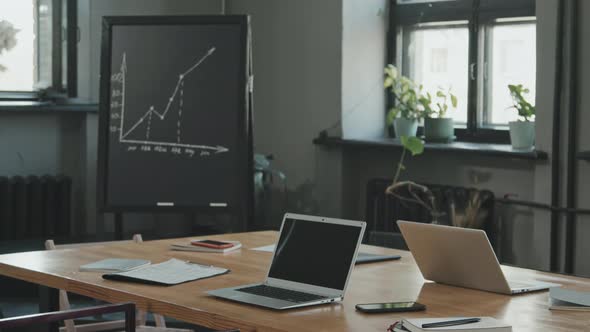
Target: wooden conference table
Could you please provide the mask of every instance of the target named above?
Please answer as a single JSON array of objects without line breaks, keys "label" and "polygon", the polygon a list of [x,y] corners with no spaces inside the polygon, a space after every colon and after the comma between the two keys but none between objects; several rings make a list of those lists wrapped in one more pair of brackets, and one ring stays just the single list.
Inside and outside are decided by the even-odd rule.
[{"label": "wooden conference table", "polygon": [[[263,281],[272,254],[248,249],[275,243],[278,232],[267,231],[209,236],[214,239],[242,241],[243,248],[232,253],[218,254],[170,251],[170,244],[184,241],[180,239],[150,241],[139,244],[129,243],[101,245],[82,248],[0,255],[0,274],[46,286],[61,289],[114,303],[132,300],[141,309],[216,329],[238,328],[242,331],[385,331],[387,326],[401,317],[492,316],[512,324],[515,331],[590,331],[590,314],[582,312],[551,311],[547,309],[548,293],[542,292],[513,296],[509,296],[425,282],[409,252],[363,245],[362,251],[383,254],[401,254],[402,260],[360,265],[354,269],[345,299],[342,303],[316,306],[281,312],[273,311],[214,298],[204,294],[207,290]],[[99,273],[79,272],[80,265],[109,257],[144,258],[157,263],[172,257],[229,268],[230,274],[169,287],[153,286],[104,280]],[[569,288],[590,291],[590,279],[558,275],[505,266],[506,274],[513,279],[531,279],[562,284]],[[362,303],[415,300],[427,305],[427,311],[419,313],[383,314],[364,314],[355,311],[355,304]]]}]

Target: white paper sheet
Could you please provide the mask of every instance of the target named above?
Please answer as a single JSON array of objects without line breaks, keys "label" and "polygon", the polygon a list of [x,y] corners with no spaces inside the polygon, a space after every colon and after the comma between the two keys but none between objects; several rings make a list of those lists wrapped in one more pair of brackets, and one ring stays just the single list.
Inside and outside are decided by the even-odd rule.
[{"label": "white paper sheet", "polygon": [[128,272],[116,273],[118,275],[135,279],[148,281],[170,285],[206,278],[228,272],[227,269],[210,266],[201,265],[196,263],[187,262],[172,258],[169,260],[162,263],[150,265],[142,268],[136,269]]},{"label": "white paper sheet", "polygon": [[270,244],[272,245],[268,245],[255,248],[251,248],[250,250],[266,252],[274,252],[276,245],[277,244]]}]

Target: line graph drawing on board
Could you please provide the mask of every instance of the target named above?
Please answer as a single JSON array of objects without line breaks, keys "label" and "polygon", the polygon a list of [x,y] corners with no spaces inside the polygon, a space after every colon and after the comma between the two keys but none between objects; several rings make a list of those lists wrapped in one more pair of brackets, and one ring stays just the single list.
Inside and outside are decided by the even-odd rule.
[{"label": "line graph drawing on board", "polygon": [[[178,75],[178,80],[171,94],[167,99],[165,108],[158,110],[154,104],[151,104],[142,116],[127,129],[125,129],[126,106],[127,64],[127,56],[125,52],[123,53],[120,71],[112,75],[111,82],[120,84],[120,90],[114,89],[111,95],[111,110],[115,108],[120,108],[120,112],[111,114],[111,120],[119,120],[118,128],[111,127],[111,131],[119,131],[118,142],[123,143],[149,145],[154,145],[159,147],[163,147],[208,150],[215,153],[229,152],[228,148],[218,145],[214,146],[199,144],[191,144],[182,142],[181,131],[182,117],[185,93],[184,92],[185,80],[216,51],[216,47],[211,47],[208,51],[186,70]],[[153,120],[167,121],[167,116],[172,112],[174,101],[178,101],[178,119],[175,128],[175,132],[176,136],[174,141],[162,141],[150,140]],[[146,122],[145,139],[137,139],[137,129]],[[127,138],[134,132],[134,139]],[[113,101],[113,98],[119,98],[121,101]]]}]

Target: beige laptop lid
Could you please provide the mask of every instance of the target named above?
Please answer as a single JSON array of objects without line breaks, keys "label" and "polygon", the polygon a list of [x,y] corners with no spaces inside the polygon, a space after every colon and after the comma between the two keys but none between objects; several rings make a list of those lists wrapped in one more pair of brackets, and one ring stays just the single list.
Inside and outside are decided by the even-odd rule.
[{"label": "beige laptop lid", "polygon": [[399,220],[397,223],[408,246],[422,274],[425,279],[445,284],[507,294],[512,293],[485,232],[480,230],[403,221]]}]

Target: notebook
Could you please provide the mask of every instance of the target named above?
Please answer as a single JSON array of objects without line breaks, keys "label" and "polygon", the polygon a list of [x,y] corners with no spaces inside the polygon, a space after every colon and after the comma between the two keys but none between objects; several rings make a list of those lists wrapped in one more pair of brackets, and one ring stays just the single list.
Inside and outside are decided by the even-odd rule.
[{"label": "notebook", "polygon": [[174,258],[158,264],[154,264],[129,271],[116,273],[104,274],[102,277],[109,280],[126,281],[149,284],[170,286],[182,283],[211,277],[223,274],[228,273],[228,269],[179,260]]},{"label": "notebook", "polygon": [[511,326],[491,317],[478,317],[482,320],[476,323],[435,328],[421,328],[422,324],[441,322],[448,320],[454,320],[467,318],[469,317],[447,317],[445,318],[427,318],[403,319],[396,329],[403,331],[405,329],[411,332],[439,331],[452,332],[456,331],[465,332],[509,332],[513,330]]},{"label": "notebook", "polygon": [[559,288],[551,288],[549,295],[549,310],[559,310],[582,311],[590,311],[590,292],[583,292]]},{"label": "notebook", "polygon": [[149,260],[139,259],[129,259],[109,258],[80,266],[79,270],[85,272],[103,272],[103,273],[128,271],[137,268],[148,265],[151,263]]},{"label": "notebook", "polygon": [[234,244],[232,247],[221,249],[210,248],[201,246],[196,246],[189,243],[176,244],[172,244],[171,247],[172,250],[185,251],[203,252],[222,253],[230,252],[241,248],[242,244],[238,241],[221,241]]}]

